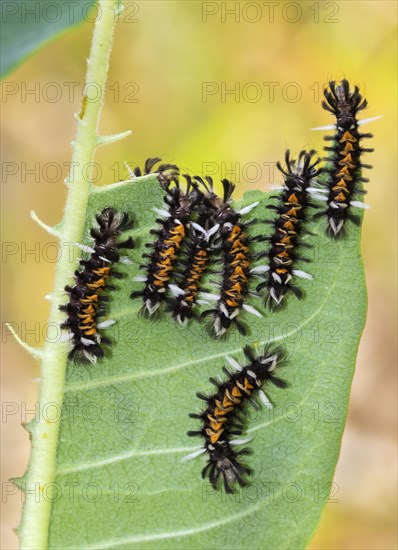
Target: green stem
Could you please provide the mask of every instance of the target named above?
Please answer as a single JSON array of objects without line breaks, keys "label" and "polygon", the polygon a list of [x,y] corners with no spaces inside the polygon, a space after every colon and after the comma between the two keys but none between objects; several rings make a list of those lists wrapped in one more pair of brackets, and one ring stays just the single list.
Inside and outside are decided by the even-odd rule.
[{"label": "green stem", "polygon": [[[40,402],[40,417],[31,428],[32,436],[32,450],[25,488],[26,496],[19,534],[21,549],[47,549],[51,508],[51,492],[55,477],[56,458],[67,361],[67,350],[64,342],[52,343],[46,342],[41,370]],[[99,16],[96,22],[89,56],[85,90],[81,112],[78,116],[78,124],[72,159],[73,172],[69,176],[67,181],[69,189],[60,235],[61,250],[65,252],[67,243],[80,242],[83,234],[87,205],[91,189],[90,176],[86,171],[93,160],[97,143],[97,131],[102,108],[110,54],[116,17],[115,4],[106,0],[99,0]],[[63,253],[57,267],[49,323],[58,325],[64,321],[64,314],[59,311],[59,305],[65,301],[64,286],[71,281],[73,270],[68,255]],[[59,410],[58,414],[54,416],[54,410]],[[100,92],[101,98],[95,97]]]}]

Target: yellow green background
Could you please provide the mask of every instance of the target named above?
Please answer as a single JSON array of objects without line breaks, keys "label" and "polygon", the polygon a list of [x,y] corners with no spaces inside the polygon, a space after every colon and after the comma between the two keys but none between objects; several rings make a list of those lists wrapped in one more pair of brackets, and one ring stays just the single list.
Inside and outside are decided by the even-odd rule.
[{"label": "yellow green background", "polygon": [[[382,119],[369,124],[366,129],[373,132],[375,152],[367,157],[373,165],[366,201],[371,204],[363,225],[363,250],[369,294],[368,318],[361,345],[352,391],[348,420],[335,477],[339,490],[337,503],[328,504],[317,533],[310,546],[314,549],[396,549],[395,517],[396,513],[396,371],[394,366],[396,331],[396,146],[396,27],[397,5],[395,1],[275,2],[273,21],[265,2],[130,1],[118,26],[111,61],[108,92],[101,128],[103,134],[132,129],[134,134],[126,140],[99,150],[96,159],[102,171],[98,184],[125,178],[124,161],[141,163],[149,156],[160,156],[193,172],[202,172],[203,163],[210,163],[220,177],[222,165],[237,168],[238,195],[251,188],[268,189],[273,182],[267,164],[282,159],[287,146],[297,153],[303,146],[321,149],[323,132],[312,132],[308,129],[333,122],[320,105],[322,87],[329,80],[345,77],[360,87],[370,104],[364,116],[384,115]],[[73,114],[80,111],[81,93],[92,25],[85,23],[54,40],[4,80],[2,102],[2,220],[3,246],[14,248],[16,254],[2,257],[2,321],[17,323],[20,329],[38,327],[37,334],[27,334],[26,341],[34,346],[43,336],[50,307],[43,296],[51,291],[54,270],[52,241],[28,216],[32,208],[50,225],[60,221],[66,194],[64,181],[71,156],[70,144],[76,130]],[[31,358],[7,335],[3,327],[3,400],[33,409],[36,400],[38,368]],[[28,434],[20,427],[21,414],[14,414],[3,423],[3,480],[23,474],[29,455]],[[18,523],[22,498],[17,494],[4,505],[3,548],[16,548],[17,539],[12,530]],[[203,101],[203,86],[206,82],[220,91]],[[222,102],[221,89],[240,90],[236,96],[228,94]],[[5,93],[4,85],[11,83],[16,93]],[[37,257],[23,253],[36,247]],[[269,95],[270,83],[274,83],[274,98]],[[294,92],[301,92],[301,98],[294,102]],[[5,170],[14,168],[16,173],[10,176]],[[25,91],[35,89],[38,97]],[[36,176],[23,171],[35,169]],[[60,167],[58,178],[54,163]]]}]

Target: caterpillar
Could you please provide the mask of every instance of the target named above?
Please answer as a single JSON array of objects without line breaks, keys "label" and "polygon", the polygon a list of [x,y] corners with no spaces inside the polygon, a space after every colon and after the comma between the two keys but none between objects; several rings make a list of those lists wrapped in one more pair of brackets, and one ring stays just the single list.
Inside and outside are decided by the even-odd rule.
[{"label": "caterpillar", "polygon": [[212,250],[212,237],[218,230],[219,224],[212,225],[207,208],[200,216],[197,222],[192,222],[189,231],[185,249],[182,254],[183,260],[176,270],[175,277],[178,281],[178,284],[170,284],[169,287],[175,298],[169,302],[172,313],[174,319],[178,321],[181,325],[185,325],[194,315],[194,309],[196,304],[201,302],[199,298],[199,292],[202,290],[203,278],[208,269]]},{"label": "caterpillar", "polygon": [[208,455],[207,462],[202,471],[202,479],[208,478],[214,489],[217,489],[219,477],[222,479],[226,493],[234,493],[232,485],[238,483],[241,487],[247,485],[246,476],[251,474],[252,470],[245,464],[240,462],[240,457],[250,454],[250,450],[246,448],[235,450],[234,446],[242,446],[250,440],[234,439],[232,437],[242,435],[244,428],[243,422],[246,404],[250,401],[256,405],[253,396],[258,397],[264,406],[273,407],[261,387],[267,383],[271,383],[280,388],[284,388],[288,385],[274,374],[282,366],[286,358],[284,350],[266,345],[262,354],[257,356],[249,346],[244,347],[243,351],[249,363],[243,367],[232,357],[227,357],[228,362],[233,367],[234,373],[224,367],[223,371],[226,376],[226,381],[220,382],[210,377],[210,382],[216,386],[216,393],[209,395],[197,393],[197,397],[207,403],[206,409],[199,413],[190,413],[191,418],[199,419],[202,423],[201,429],[187,432],[187,436],[201,436],[204,440],[204,446],[181,460],[186,461],[205,453]]},{"label": "caterpillar", "polygon": [[148,264],[139,266],[146,271],[146,275],[137,277],[136,280],[146,283],[142,290],[132,292],[130,296],[134,299],[138,297],[142,298],[144,304],[142,309],[143,313],[149,316],[154,314],[165,299],[171,276],[185,237],[190,220],[192,210],[201,200],[202,195],[199,191],[197,185],[187,178],[185,189],[182,188],[177,177],[169,178],[163,185],[166,191],[165,202],[168,209],[154,209],[162,217],[155,220],[162,226],[158,229],[153,229],[149,232],[157,237],[153,243],[148,243],[144,246],[152,249],[152,253],[145,253],[143,257],[149,259]]},{"label": "caterpillar", "polygon": [[304,271],[295,268],[297,261],[309,261],[296,252],[299,246],[305,246],[301,239],[308,216],[309,207],[314,206],[311,201],[311,193],[318,191],[311,186],[320,172],[317,167],[321,159],[314,159],[315,151],[301,151],[297,160],[291,159],[289,149],[285,154],[285,168],[278,162],[277,167],[284,177],[284,182],[277,205],[271,205],[267,207],[274,210],[278,213],[276,220],[270,221],[274,228],[272,234],[264,239],[270,243],[269,250],[259,254],[259,257],[267,257],[269,263],[261,269],[265,274],[265,279],[257,287],[257,292],[266,291],[266,302],[272,309],[280,306],[284,297],[290,289],[298,298],[302,298],[302,290],[291,282],[294,276],[312,280],[311,275]]},{"label": "caterpillar", "polygon": [[254,203],[238,211],[234,210],[230,203],[235,186],[229,179],[222,179],[223,191],[223,198],[218,197],[213,190],[213,179],[207,176],[205,181],[197,175],[194,179],[200,183],[206,190],[204,200],[213,210],[212,219],[214,224],[219,225],[219,236],[222,253],[222,261],[224,265],[222,272],[222,282],[220,286],[220,294],[202,293],[203,297],[216,301],[216,306],[203,312],[202,316],[213,315],[212,333],[216,337],[223,336],[233,323],[241,334],[246,334],[246,328],[237,317],[242,309],[262,318],[261,313],[251,306],[245,303],[247,297],[249,293],[249,282],[251,274],[251,267],[254,257],[250,249],[252,243],[260,238],[249,236],[247,230],[248,226],[254,224],[255,219],[248,223],[242,222],[242,216],[257,206],[259,202]]},{"label": "caterpillar", "polygon": [[[358,113],[367,107],[367,100],[362,97],[357,86],[351,92],[349,82],[344,78],[339,85],[332,80],[324,91],[323,108],[334,115],[337,123],[324,129],[335,129],[334,136],[324,136],[325,141],[333,141],[333,145],[323,148],[328,152],[328,156],[324,159],[327,163],[324,170],[328,175],[328,190],[322,190],[317,198],[327,202],[326,215],[328,222],[327,233],[335,239],[345,234],[343,229],[347,219],[359,226],[360,217],[352,212],[352,208],[367,208],[366,204],[355,199],[359,195],[363,195],[367,192],[361,188],[361,184],[368,182],[368,178],[362,177],[361,173],[363,168],[371,168],[371,166],[362,162],[362,153],[373,152],[372,148],[363,148],[360,142],[364,139],[373,137],[371,133],[360,133],[358,126],[373,119],[359,121],[357,117]],[[319,217],[324,215],[321,211],[314,216]]]},{"label": "caterpillar", "polygon": [[158,180],[160,184],[164,187],[168,185],[170,181],[175,181],[179,173],[179,169],[176,165],[168,163],[165,164],[155,165],[161,162],[161,158],[157,157],[149,158],[145,161],[144,170],[143,170],[137,165],[133,170],[128,167],[131,178],[135,178],[154,173],[158,173]]},{"label": "caterpillar", "polygon": [[103,295],[104,290],[114,291],[115,287],[108,282],[112,278],[120,279],[124,276],[112,267],[120,260],[120,249],[130,249],[134,247],[134,241],[130,236],[126,241],[118,242],[119,234],[133,228],[133,223],[127,212],[119,213],[112,208],[106,207],[95,217],[99,228],[92,228],[90,234],[94,241],[93,247],[81,246],[83,250],[90,253],[89,259],[79,261],[82,269],[74,272],[75,286],[65,286],[65,290],[69,296],[69,302],[65,305],[61,305],[59,309],[67,313],[67,320],[61,324],[61,329],[69,329],[73,346],[69,354],[69,359],[84,363],[94,363],[105,355],[102,345],[111,345],[111,340],[100,333],[100,329],[111,325],[114,321],[108,320],[98,324],[98,320],[106,313],[104,306],[109,297]]}]

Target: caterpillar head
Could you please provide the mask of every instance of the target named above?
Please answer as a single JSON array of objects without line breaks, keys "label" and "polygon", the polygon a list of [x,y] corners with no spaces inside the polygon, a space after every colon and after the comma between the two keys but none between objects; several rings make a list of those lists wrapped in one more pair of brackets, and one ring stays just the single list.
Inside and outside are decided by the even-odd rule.
[{"label": "caterpillar head", "polygon": [[329,86],[324,91],[325,100],[322,103],[323,108],[334,114],[336,117],[337,127],[346,130],[352,129],[357,123],[356,117],[358,112],[367,106],[367,102],[361,95],[357,86],[354,87],[354,91],[350,91],[350,87],[349,83],[345,78],[338,84],[334,81],[329,82]]},{"label": "caterpillar head", "polygon": [[209,445],[208,449],[209,453],[209,460],[202,472],[203,479],[208,474],[209,480],[215,490],[217,487],[219,479],[221,476],[226,493],[234,493],[233,485],[237,483],[242,487],[246,485],[245,475],[250,475],[252,470],[239,462],[237,456],[240,454],[249,454],[249,449],[244,449],[235,452],[227,442],[223,442],[215,445]]}]

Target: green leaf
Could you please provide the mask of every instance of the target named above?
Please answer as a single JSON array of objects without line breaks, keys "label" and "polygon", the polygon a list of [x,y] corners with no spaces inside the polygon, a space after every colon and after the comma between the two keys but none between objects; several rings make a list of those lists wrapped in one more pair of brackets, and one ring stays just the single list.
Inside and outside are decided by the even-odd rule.
[{"label": "green leaf", "polygon": [[[58,450],[49,545],[53,549],[157,548],[266,548],[279,549],[304,548],[315,529],[325,502],[340,500],[339,488],[331,484],[340,446],[358,343],[365,319],[366,301],[363,267],[359,249],[360,229],[351,226],[347,240],[332,243],[324,234],[324,224],[311,224],[310,228],[317,236],[307,238],[315,247],[309,252],[314,262],[303,268],[314,274],[314,280],[300,283],[307,296],[301,301],[290,295],[286,309],[280,312],[266,313],[263,320],[244,313],[250,332],[246,339],[233,332],[226,341],[214,341],[207,335],[205,323],[194,323],[183,329],[165,313],[159,321],[150,321],[139,315],[140,301],[128,299],[130,292],[141,285],[132,280],[138,274],[145,243],[150,240],[149,230],[155,226],[154,208],[162,205],[163,193],[154,176],[146,176],[133,182],[121,183],[94,191],[90,196],[85,235],[98,211],[108,205],[133,214],[137,224],[129,233],[138,240],[138,247],[129,253],[135,265],[121,265],[126,276],[111,297],[109,317],[118,322],[106,332],[114,341],[112,353],[94,366],[68,365]],[[290,384],[286,390],[271,388],[269,394],[275,409],[249,413],[247,433],[254,439],[249,445],[253,451],[246,461],[254,470],[250,485],[228,497],[222,489],[216,492],[199,476],[205,459],[201,456],[187,463],[179,463],[182,457],[199,446],[201,442],[185,436],[188,429],[195,429],[198,421],[188,418],[188,413],[198,411],[201,405],[194,393],[210,390],[209,376],[220,377],[226,354],[242,359],[241,349],[246,342],[259,347],[273,339],[287,348],[289,360],[281,375]],[[269,195],[258,191],[245,194],[244,206],[260,198],[261,204],[246,217],[265,219]],[[261,309],[260,300],[253,298],[252,304]],[[255,225],[255,232],[264,231],[264,225]]]},{"label": "green leaf", "polygon": [[72,0],[52,0],[51,2],[43,1],[1,0],[1,41],[0,64],[1,70],[0,75],[1,79],[13,69],[22,63],[24,59],[32,54],[57,35],[85,19],[91,21],[95,19],[96,14],[91,13],[95,0],[87,0],[76,2]]}]

